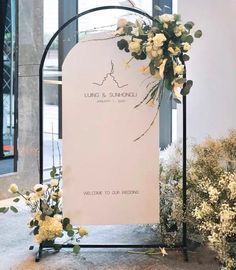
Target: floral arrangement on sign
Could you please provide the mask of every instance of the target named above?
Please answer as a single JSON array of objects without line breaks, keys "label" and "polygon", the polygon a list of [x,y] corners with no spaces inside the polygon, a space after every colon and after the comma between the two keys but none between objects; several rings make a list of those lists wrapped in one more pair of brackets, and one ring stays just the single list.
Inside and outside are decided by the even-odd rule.
[{"label": "floral arrangement on sign", "polygon": [[[199,145],[194,146],[191,152],[191,156],[188,161],[188,209],[186,219],[188,224],[189,238],[194,241],[203,244],[208,244],[212,249],[216,251],[218,260],[222,265],[222,269],[229,270],[236,269],[236,169],[236,131],[231,131],[228,136],[222,139],[209,139]],[[165,202],[161,202],[162,223],[164,235],[167,242],[174,244],[178,239],[177,231],[181,228],[181,223],[184,219],[182,210],[182,204],[181,161],[182,157],[180,145],[173,144],[166,151],[167,158],[161,158],[161,196],[165,196]],[[164,195],[171,190],[172,197]]]},{"label": "floral arrangement on sign", "polygon": [[[16,203],[19,202],[21,197],[25,202],[25,203],[30,209],[32,214],[32,218],[28,224],[32,231],[35,241],[45,247],[52,247],[58,251],[61,249],[62,245],[68,242],[74,242],[73,251],[75,254],[79,254],[80,248],[79,243],[82,237],[88,235],[87,230],[83,227],[74,228],[70,222],[70,219],[62,216],[62,194],[61,181],[62,173],[60,165],[58,171],[54,164],[50,173],[52,178],[50,182],[46,184],[36,184],[32,191],[21,192],[16,184],[11,184],[8,191],[13,194],[19,196],[12,200]],[[0,207],[0,213],[7,213],[9,209],[17,214],[18,210],[14,205],[9,207]],[[67,235],[67,240],[61,244],[54,241],[58,238],[62,238]],[[59,145],[58,150],[59,152]]]},{"label": "floral arrangement on sign", "polygon": [[128,63],[133,59],[143,60],[147,58],[149,59],[149,64],[141,68],[141,71],[146,74],[150,74],[155,80],[154,85],[149,89],[147,94],[143,100],[137,106],[144,102],[154,104],[157,102],[160,103],[164,87],[171,91],[172,91],[174,99],[179,103],[181,99],[181,95],[187,95],[189,92],[193,84],[193,80],[186,80],[186,71],[185,62],[190,59],[188,53],[195,38],[200,38],[202,35],[202,31],[198,30],[192,35],[192,30],[194,23],[190,21],[182,25],[180,15],[174,14],[175,15],[165,14],[154,18],[152,26],[146,24],[144,21],[138,20],[134,23],[130,22],[123,18],[118,20],[116,35],[121,36],[125,37],[116,43],[120,50],[125,50],[125,52],[130,52],[132,57]]}]

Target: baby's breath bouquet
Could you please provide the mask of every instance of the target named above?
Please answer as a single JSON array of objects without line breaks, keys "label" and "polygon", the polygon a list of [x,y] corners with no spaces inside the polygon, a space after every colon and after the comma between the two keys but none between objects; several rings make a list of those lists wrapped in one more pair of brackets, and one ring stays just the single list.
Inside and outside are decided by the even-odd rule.
[{"label": "baby's breath bouquet", "polygon": [[[13,200],[16,204],[22,198],[30,209],[32,214],[32,217],[28,224],[32,231],[35,241],[45,247],[52,247],[56,250],[59,250],[65,242],[54,243],[56,239],[67,235],[67,241],[74,242],[74,246],[73,250],[75,254],[79,252],[79,242],[82,237],[88,234],[87,230],[82,227],[78,227],[74,228],[70,222],[70,219],[62,216],[62,198],[61,177],[62,173],[53,166],[51,173],[52,178],[50,182],[46,184],[36,184],[32,190],[24,192],[20,191],[16,184],[11,184],[8,191],[18,196]],[[17,208],[13,206],[5,207],[0,208],[0,212],[5,213],[10,209],[14,212],[18,212]]]},{"label": "baby's breath bouquet", "polygon": [[[200,144],[189,148],[188,169],[187,175],[188,187],[187,191],[188,195],[187,211],[185,220],[188,225],[188,236],[190,240],[204,244],[206,244],[216,251],[218,259],[222,265],[223,270],[236,270],[236,131],[231,131],[228,136],[222,139],[208,139]],[[161,216],[163,227],[164,240],[171,244],[178,240],[178,232],[181,228],[181,223],[184,219],[182,208],[182,168],[181,163],[182,159],[181,146],[174,143],[165,150],[161,158]]]},{"label": "baby's breath bouquet", "polygon": [[181,100],[181,95],[187,95],[189,92],[193,84],[193,80],[186,80],[186,73],[185,62],[190,59],[188,53],[195,38],[200,38],[202,34],[201,30],[197,30],[193,35],[192,30],[194,24],[191,20],[183,25],[181,22],[180,15],[174,14],[175,15],[165,14],[155,18],[151,26],[140,20],[138,20],[134,23],[130,22],[123,18],[118,21],[116,35],[124,37],[116,43],[120,49],[131,53],[132,59],[134,58],[140,60],[149,59],[149,64],[142,67],[141,70],[143,73],[150,74],[155,80],[154,85],[149,89],[147,94],[143,101],[140,104],[144,102],[149,103],[160,103],[164,87],[171,91],[175,100],[178,102]]}]

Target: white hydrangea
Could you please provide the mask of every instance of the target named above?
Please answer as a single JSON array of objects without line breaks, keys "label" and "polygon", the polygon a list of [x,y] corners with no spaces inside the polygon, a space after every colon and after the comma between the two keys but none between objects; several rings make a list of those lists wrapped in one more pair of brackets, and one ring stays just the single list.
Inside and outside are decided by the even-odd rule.
[{"label": "white hydrangea", "polygon": [[57,237],[61,236],[63,232],[63,228],[61,222],[57,219],[53,217],[46,216],[45,219],[46,220],[40,220],[39,223],[39,230],[38,234],[35,235],[35,240],[39,243],[41,243],[46,240],[52,240],[56,238]]}]

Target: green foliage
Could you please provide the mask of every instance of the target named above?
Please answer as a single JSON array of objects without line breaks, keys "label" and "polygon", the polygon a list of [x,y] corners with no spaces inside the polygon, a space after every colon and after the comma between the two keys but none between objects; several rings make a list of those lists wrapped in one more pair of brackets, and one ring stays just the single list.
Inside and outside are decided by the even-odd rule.
[{"label": "green foliage", "polygon": [[[188,52],[191,48],[191,45],[194,41],[194,37],[199,38],[202,34],[200,30],[196,31],[194,35],[192,31],[195,22],[189,21],[183,25],[180,16],[176,14],[172,15],[168,14],[164,14],[156,17],[151,25],[147,25],[146,22],[138,20],[135,23],[127,21],[123,18],[118,21],[118,27],[116,35],[124,37],[118,41],[117,45],[119,49],[131,53],[132,58],[139,60],[149,59],[148,68],[148,72],[158,81],[164,81],[160,85],[163,89],[164,85],[166,89],[172,91],[173,96],[177,102],[180,102],[180,94],[185,95],[189,93],[193,83],[190,80],[185,83],[184,78],[186,74],[185,62],[190,60]],[[160,105],[160,96],[155,94],[151,91],[147,99],[154,104]],[[140,102],[141,105],[144,102]]]},{"label": "green foliage", "polygon": [[53,166],[51,171],[50,172],[50,176],[53,178],[55,178],[57,171],[55,166]]},{"label": "green foliage", "polygon": [[197,30],[194,34],[195,39],[196,38],[200,38],[202,35],[202,31],[201,30]]},{"label": "green foliage", "polygon": [[78,245],[74,245],[73,249],[73,253],[78,254],[79,254],[80,250],[80,246]]},{"label": "green foliage", "polygon": [[188,80],[181,91],[181,94],[184,96],[188,94],[189,94],[190,90],[193,85],[193,81],[192,80]]},{"label": "green foliage", "polygon": [[0,213],[7,213],[9,209],[9,207],[1,207],[0,209]]},{"label": "green foliage", "polygon": [[190,21],[184,24],[184,25],[186,29],[191,30],[193,28],[194,24],[194,22]]},{"label": "green foliage", "polygon": [[18,211],[17,208],[13,207],[15,206],[10,206],[10,210],[15,213],[19,212]]}]

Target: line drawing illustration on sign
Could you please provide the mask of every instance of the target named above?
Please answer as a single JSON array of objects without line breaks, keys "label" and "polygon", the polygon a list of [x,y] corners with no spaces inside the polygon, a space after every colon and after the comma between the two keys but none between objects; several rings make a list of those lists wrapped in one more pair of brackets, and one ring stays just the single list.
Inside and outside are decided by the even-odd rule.
[{"label": "line drawing illustration on sign", "polygon": [[122,88],[128,86],[128,84],[125,84],[120,86],[118,82],[113,74],[114,74],[114,64],[112,60],[111,61],[111,71],[105,75],[101,83],[94,83],[96,82],[92,83],[99,86],[102,86],[104,83],[108,78],[109,77],[111,77],[115,83],[118,87],[118,88]]}]

